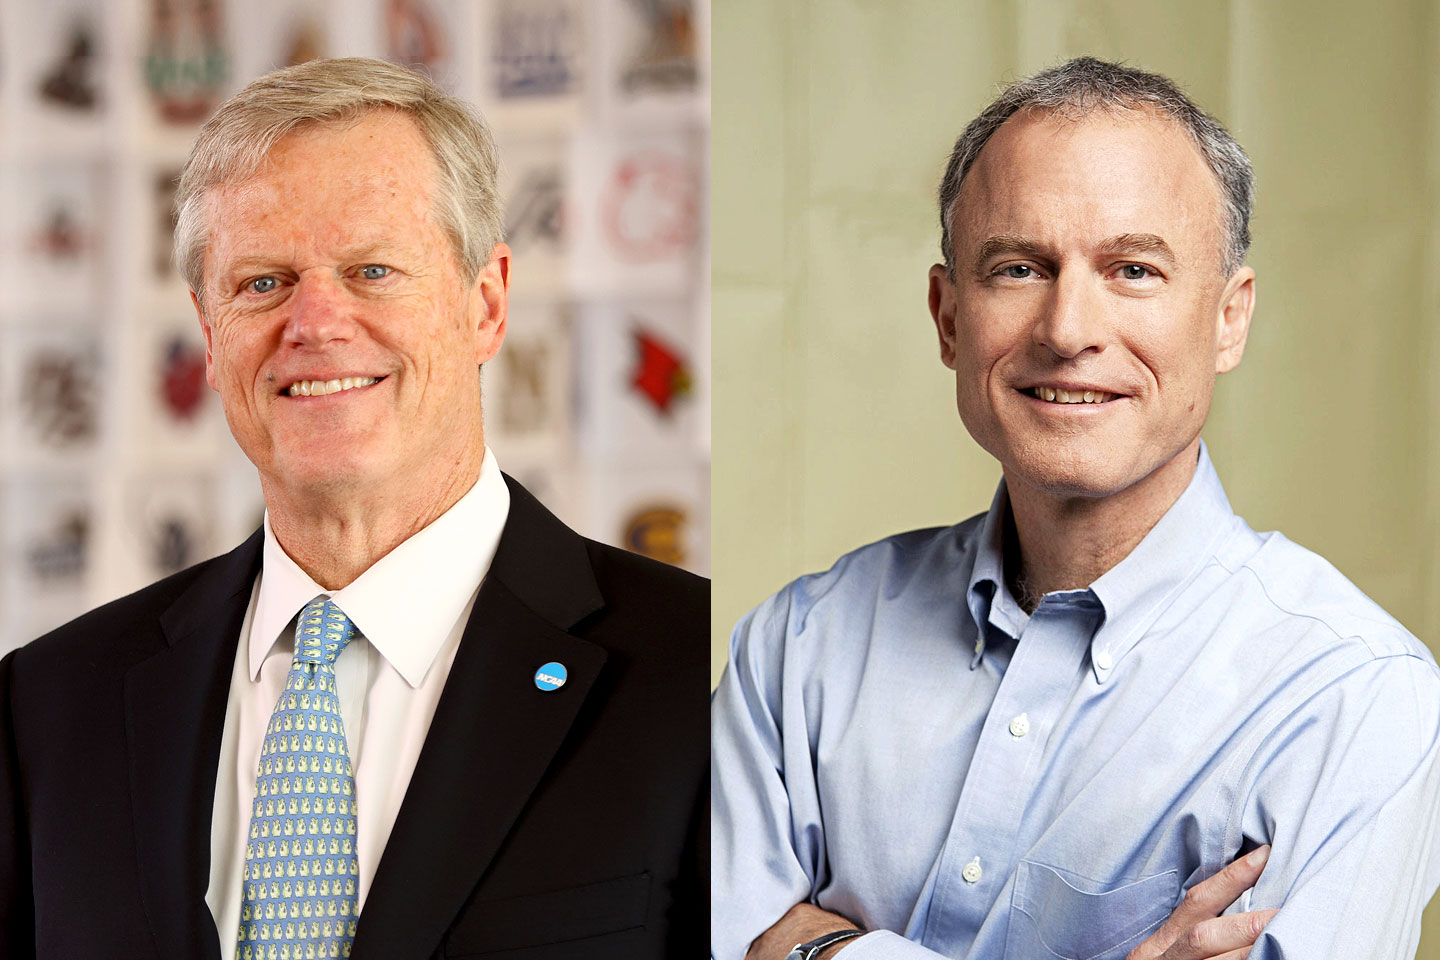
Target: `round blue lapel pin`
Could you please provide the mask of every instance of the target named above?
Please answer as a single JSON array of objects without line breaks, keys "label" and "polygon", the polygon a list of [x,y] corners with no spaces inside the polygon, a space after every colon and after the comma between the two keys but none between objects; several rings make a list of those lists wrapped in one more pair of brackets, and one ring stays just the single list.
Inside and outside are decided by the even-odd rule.
[{"label": "round blue lapel pin", "polygon": [[556,690],[565,684],[568,674],[563,664],[551,661],[543,665],[535,672],[534,679],[535,684],[540,690],[548,692]]}]

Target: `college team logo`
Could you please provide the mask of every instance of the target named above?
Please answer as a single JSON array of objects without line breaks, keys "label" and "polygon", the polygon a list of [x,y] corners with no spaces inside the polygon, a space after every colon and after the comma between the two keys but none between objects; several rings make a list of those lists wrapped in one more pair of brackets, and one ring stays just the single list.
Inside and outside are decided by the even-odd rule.
[{"label": "college team logo", "polygon": [[164,346],[164,356],[160,370],[160,395],[164,408],[175,420],[186,421],[194,420],[205,396],[205,354],[203,348],[175,335]]},{"label": "college team logo", "polygon": [[94,439],[97,433],[97,381],[94,357],[86,351],[78,352],[42,349],[30,356],[22,374],[22,398],[29,424],[41,442],[51,447],[69,447]]},{"label": "college team logo", "polygon": [[67,45],[55,63],[45,74],[40,84],[39,93],[44,101],[85,112],[94,109],[98,103],[97,89],[94,79],[96,60],[93,28],[85,19],[77,19],[71,29]]},{"label": "college team logo", "polygon": [[506,224],[505,235],[510,246],[518,251],[544,246],[557,247],[563,244],[565,224],[564,215],[564,182],[562,172],[558,166],[543,165],[532,167],[526,171],[506,209]]},{"label": "college team logo", "polygon": [[646,150],[621,158],[601,199],[601,222],[610,244],[620,258],[636,263],[651,263],[673,257],[691,246],[697,227],[700,189],[694,170],[684,159],[666,151]]},{"label": "college team logo", "polygon": [[145,78],[158,112],[164,121],[175,124],[194,124],[203,121],[216,107],[228,77],[229,57],[223,43],[223,13],[220,0],[154,0],[152,8],[152,28],[145,64]]},{"label": "college team logo", "polygon": [[623,541],[626,547],[633,552],[670,564],[680,566],[685,563],[686,556],[683,544],[686,513],[678,507],[666,505],[658,505],[640,509],[626,521]]},{"label": "college team logo", "polygon": [[636,367],[631,379],[631,386],[644,397],[657,412],[663,415],[669,414],[676,398],[688,396],[692,390],[693,380],[688,364],[674,348],[642,328],[637,328],[632,332],[636,349]]},{"label": "college team logo", "polygon": [[496,91],[501,98],[564,96],[575,91],[580,83],[580,15],[567,0],[510,0],[497,9],[493,58]]},{"label": "college team logo", "polygon": [[78,580],[85,573],[90,535],[90,520],[88,511],[79,506],[62,511],[53,518],[53,526],[48,530],[40,531],[27,547],[25,558],[30,575],[37,581],[52,583]]},{"label": "college team logo", "polygon": [[632,7],[641,15],[643,23],[643,41],[621,74],[621,87],[630,94],[647,91],[670,92],[692,89],[697,83],[698,72],[696,55],[697,41],[691,0],[632,0]]}]

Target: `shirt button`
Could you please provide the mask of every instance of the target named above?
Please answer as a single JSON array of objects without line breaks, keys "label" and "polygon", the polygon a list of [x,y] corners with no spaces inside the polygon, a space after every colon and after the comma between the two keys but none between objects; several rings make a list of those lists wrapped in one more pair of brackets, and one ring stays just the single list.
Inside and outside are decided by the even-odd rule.
[{"label": "shirt button", "polygon": [[1023,713],[1010,721],[1009,730],[1012,735],[1017,738],[1022,738],[1029,732],[1029,722],[1027,714]]},{"label": "shirt button", "polygon": [[1109,670],[1113,665],[1112,657],[1107,650],[1100,650],[1094,654],[1094,661],[1096,666],[1102,670]]},{"label": "shirt button", "polygon": [[980,880],[983,874],[978,855],[962,869],[962,878],[968,883],[974,884]]}]

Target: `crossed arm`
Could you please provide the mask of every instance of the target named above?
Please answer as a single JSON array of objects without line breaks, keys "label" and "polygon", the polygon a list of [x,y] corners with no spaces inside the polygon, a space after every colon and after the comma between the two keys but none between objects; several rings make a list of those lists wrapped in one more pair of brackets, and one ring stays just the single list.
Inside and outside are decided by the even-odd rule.
[{"label": "crossed arm", "polygon": [[[1242,752],[1247,772],[1236,779],[1230,808],[1216,811],[1225,828],[1224,849],[1236,850],[1247,840],[1271,845],[1265,870],[1243,861],[1192,887],[1168,919],[1130,953],[1130,960],[1195,960],[1249,956],[1254,960],[1364,956],[1373,960],[1403,960],[1414,956],[1421,912],[1440,879],[1440,686],[1434,664],[1420,656],[1392,655],[1361,661],[1327,686],[1306,691],[1304,702],[1263,726],[1268,735]],[[792,790],[812,790],[814,769],[786,769],[779,747],[784,742],[775,697],[762,689],[780,664],[760,661],[754,652],[731,660],[740,677],[727,677],[717,695],[714,751],[746,774],[727,783],[717,767],[711,783],[720,809],[749,811],[744,829],[717,817],[712,830],[716,873],[734,882],[716,885],[711,954],[718,960],[779,960],[796,944],[857,923],[808,903],[826,879],[812,872],[814,863],[824,863],[825,829],[799,829],[788,817]],[[940,955],[887,929],[838,944],[823,954],[865,960],[936,960]]]},{"label": "crossed arm", "polygon": [[[1270,849],[1266,845],[1231,863],[1214,876],[1192,887],[1167,920],[1146,940],[1132,951],[1126,960],[1241,960],[1278,910],[1270,909],[1224,915],[1224,911],[1259,880]],[[745,960],[782,960],[795,944],[808,942],[833,931],[856,926],[851,920],[808,903],[797,904],[751,944]],[[910,944],[904,960],[918,960],[940,956],[918,945]],[[828,960],[856,941],[849,940],[825,949],[815,960]]]}]

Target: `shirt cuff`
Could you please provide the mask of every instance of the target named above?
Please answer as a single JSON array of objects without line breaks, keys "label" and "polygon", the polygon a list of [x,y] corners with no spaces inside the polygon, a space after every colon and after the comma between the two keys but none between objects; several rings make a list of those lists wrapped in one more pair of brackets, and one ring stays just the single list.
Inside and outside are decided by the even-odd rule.
[{"label": "shirt cuff", "polygon": [[936,960],[944,955],[928,949],[889,930],[877,930],[847,942],[845,946],[834,954],[835,960]]}]

